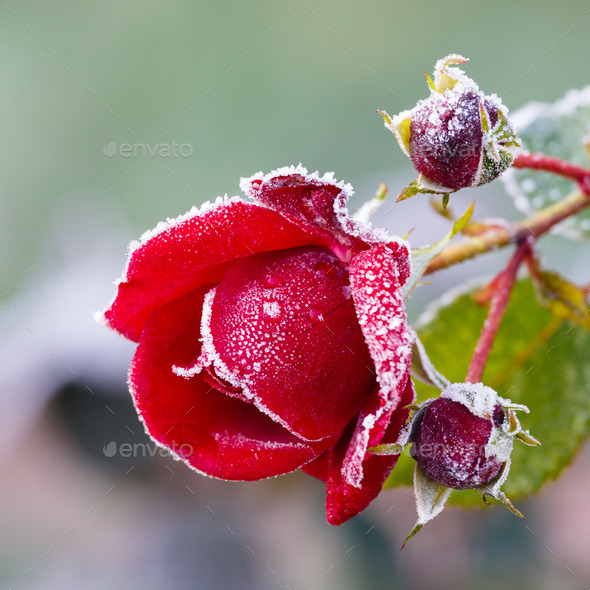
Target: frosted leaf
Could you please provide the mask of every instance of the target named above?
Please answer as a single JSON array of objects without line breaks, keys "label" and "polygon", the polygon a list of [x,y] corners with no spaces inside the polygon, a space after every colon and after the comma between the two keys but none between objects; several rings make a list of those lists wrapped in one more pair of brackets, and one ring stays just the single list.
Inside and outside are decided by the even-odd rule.
[{"label": "frosted leaf", "polygon": [[[590,85],[580,90],[571,90],[561,99],[554,103],[546,103],[532,102],[512,114],[511,119],[523,143],[523,147],[532,152],[542,152],[585,167],[588,167],[588,151],[583,141],[590,131]],[[537,210],[548,206],[564,198],[576,189],[574,182],[554,174],[524,169],[509,169],[502,178],[507,192],[513,199],[516,207],[526,215],[530,215]],[[590,238],[590,210],[586,210],[568,219],[553,230],[574,239]]]},{"label": "frosted leaf", "polygon": [[471,218],[473,212],[474,202],[461,217],[454,222],[451,231],[438,242],[431,246],[421,248],[413,249],[411,253],[412,264],[410,276],[402,288],[402,294],[404,298],[408,298],[421,279],[430,261],[443,250],[452,239],[459,232],[465,227]]}]

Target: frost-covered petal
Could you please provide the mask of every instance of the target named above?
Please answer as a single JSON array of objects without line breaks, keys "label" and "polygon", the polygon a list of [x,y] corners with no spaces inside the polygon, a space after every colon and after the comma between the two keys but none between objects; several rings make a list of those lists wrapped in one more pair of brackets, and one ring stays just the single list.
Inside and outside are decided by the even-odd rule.
[{"label": "frost-covered petal", "polygon": [[147,321],[130,372],[130,386],[137,409],[149,433],[157,443],[173,450],[177,457],[200,472],[217,478],[233,480],[255,480],[292,471],[317,456],[334,442],[330,439],[317,443],[308,443],[297,438],[252,405],[228,396],[219,391],[200,375],[187,379],[175,374],[172,366],[190,365],[200,353],[199,332],[204,290],[190,292],[154,312]]},{"label": "frost-covered petal", "polygon": [[[409,256],[407,247],[402,240],[395,244],[376,246],[355,256],[350,265],[350,277],[353,297],[360,325],[376,369],[376,376],[379,387],[378,391],[367,403],[361,411],[343,463],[343,476],[348,483],[358,487],[363,479],[363,461],[368,447],[379,444],[392,414],[399,405],[408,379],[414,333],[408,326],[401,288],[409,275]],[[396,250],[392,249],[393,245],[397,246]]]},{"label": "frost-covered petal", "polygon": [[116,297],[103,315],[104,321],[115,330],[134,341],[138,341],[146,320],[155,309],[196,288],[219,281],[233,260],[261,252],[277,250],[304,245],[324,245],[325,241],[317,234],[310,233],[300,226],[289,222],[286,218],[269,209],[234,198],[224,200],[220,199],[213,205],[205,205],[200,210],[194,209],[180,218],[163,223],[144,235],[141,240],[130,245],[127,266],[119,282]]},{"label": "frost-covered petal", "polygon": [[[385,481],[397,462],[399,455],[376,455],[370,454],[365,456],[362,467],[364,475],[361,487],[352,486],[343,476],[343,462],[351,441],[351,429],[348,434],[343,437],[334,448],[326,452],[313,461],[303,466],[304,471],[326,482],[326,512],[328,522],[333,525],[339,525],[361,512],[379,495]],[[398,409],[393,413],[381,440],[383,444],[396,442],[409,414],[409,410],[404,407],[413,402],[415,396],[411,380],[407,379],[404,391]]]},{"label": "frost-covered petal", "polygon": [[353,249],[369,244],[384,242],[389,239],[385,233],[352,219],[347,211],[347,202],[354,192],[349,184],[335,181],[332,172],[321,176],[316,172],[311,174],[300,165],[278,169],[268,174],[258,173],[251,177],[242,179],[240,185],[244,193],[263,205],[279,212],[294,221],[321,233],[330,244],[332,249],[343,259],[349,259]]},{"label": "frost-covered petal", "polygon": [[347,266],[326,248],[307,247],[253,256],[234,264],[217,287],[211,301],[206,305],[202,330],[204,341],[204,354],[199,361],[200,366],[211,366],[216,376],[292,432],[306,440],[317,440],[340,435],[353,417],[366,402],[375,383],[373,365],[358,323],[349,285]]}]

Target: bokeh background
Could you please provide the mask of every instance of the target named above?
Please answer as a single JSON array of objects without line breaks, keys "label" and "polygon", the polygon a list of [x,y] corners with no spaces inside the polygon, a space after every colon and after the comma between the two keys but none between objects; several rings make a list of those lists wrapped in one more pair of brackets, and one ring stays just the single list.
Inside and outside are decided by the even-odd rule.
[{"label": "bokeh background", "polygon": [[[589,452],[584,450],[560,480],[520,507],[529,517],[525,524],[499,508],[468,512],[450,508],[399,553],[398,548],[415,519],[412,494],[405,489],[385,492],[366,512],[336,530],[324,523],[322,484],[302,474],[251,484],[223,483],[201,477],[157,452],[148,442],[130,404],[125,381],[133,346],[93,322],[92,313],[109,302],[124,263],[126,244],[162,219],[176,216],[220,194],[238,194],[239,177],[298,162],[354,184],[358,205],[384,180],[394,194],[415,175],[375,110],[403,111],[428,93],[423,73],[447,53],[460,53],[472,59],[465,68],[487,93],[497,92],[512,111],[531,100],[554,101],[569,89],[589,84],[590,6],[587,0],[453,1],[255,1],[34,2],[10,0],[0,8],[0,452],[0,586],[11,589],[270,589],[493,588],[587,588],[590,584],[590,512],[587,507]],[[411,239],[416,246],[439,238],[447,228],[419,199],[393,206],[393,196],[376,221],[400,235],[416,227]],[[415,320],[426,304],[468,276],[492,274],[505,255],[500,252],[441,275],[412,298],[410,313]],[[502,186],[477,191],[477,215],[507,215]],[[551,237],[551,264],[588,265],[578,248],[564,239]],[[474,196],[467,191],[453,199],[459,210]]]}]

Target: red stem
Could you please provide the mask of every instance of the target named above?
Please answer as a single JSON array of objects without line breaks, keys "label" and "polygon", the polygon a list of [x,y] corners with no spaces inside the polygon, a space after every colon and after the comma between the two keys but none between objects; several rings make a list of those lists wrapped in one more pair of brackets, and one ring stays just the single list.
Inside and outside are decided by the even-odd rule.
[{"label": "red stem", "polygon": [[508,303],[518,270],[525,256],[530,250],[533,238],[525,238],[521,242],[505,269],[494,279],[495,289],[491,302],[489,313],[485,322],[470,365],[467,373],[466,382],[471,383],[477,383],[481,382],[486,363]]},{"label": "red stem", "polygon": [[577,165],[570,163],[559,158],[539,153],[532,154],[528,152],[522,152],[516,156],[512,166],[516,168],[527,168],[541,170],[557,174],[575,181],[579,184],[581,190],[586,194],[590,195],[590,170],[585,169]]}]

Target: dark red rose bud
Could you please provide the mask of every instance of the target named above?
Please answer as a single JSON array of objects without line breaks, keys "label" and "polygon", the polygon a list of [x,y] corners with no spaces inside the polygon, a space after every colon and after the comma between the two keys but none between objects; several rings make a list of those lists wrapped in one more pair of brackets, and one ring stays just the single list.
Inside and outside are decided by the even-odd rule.
[{"label": "dark red rose bud", "polygon": [[493,430],[501,426],[504,419],[504,412],[500,405],[496,405],[492,416],[488,418],[477,416],[463,403],[442,397],[427,406],[422,417],[415,425],[415,430],[412,438],[413,442],[412,455],[424,472],[435,481],[447,487],[458,489],[476,488],[488,483],[499,475],[503,463],[494,455],[486,456],[486,448],[491,438]]},{"label": "dark red rose bud", "polygon": [[411,160],[419,175],[418,179],[400,194],[399,200],[421,193],[447,194],[465,187],[478,186],[494,179],[511,165],[520,143],[506,117],[507,110],[496,95],[486,96],[473,81],[457,68],[448,66],[468,61],[459,55],[450,55],[435,64],[434,81],[428,77],[431,95],[417,104],[414,108],[392,117],[381,111],[386,127],[394,133],[402,149]]},{"label": "dark red rose bud", "polygon": [[423,101],[413,113],[411,120],[409,148],[410,158],[416,170],[425,177],[438,184],[456,190],[474,184],[478,174],[481,159],[483,136],[480,118],[480,96],[472,90],[465,90],[461,92],[452,92],[448,91],[444,94],[435,94],[429,100]]},{"label": "dark red rose bud", "polygon": [[[484,498],[494,498],[518,516],[523,517],[502,491],[501,487],[508,476],[514,439],[518,438],[527,445],[535,446],[541,444],[527,431],[523,430],[514,411],[518,410],[528,412],[528,408],[499,397],[494,390],[479,383],[457,383],[446,385],[439,398],[428,400],[414,407],[415,411],[395,444],[381,444],[371,450],[378,454],[398,454],[408,442],[413,443],[410,452],[417,463],[414,475],[414,488],[418,518],[406,542],[426,524],[441,512],[452,490],[477,488]],[[441,383],[441,376],[424,362],[423,369],[433,383]]]}]

